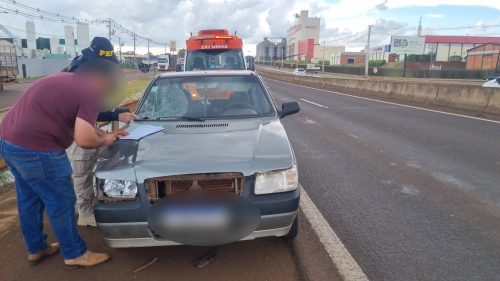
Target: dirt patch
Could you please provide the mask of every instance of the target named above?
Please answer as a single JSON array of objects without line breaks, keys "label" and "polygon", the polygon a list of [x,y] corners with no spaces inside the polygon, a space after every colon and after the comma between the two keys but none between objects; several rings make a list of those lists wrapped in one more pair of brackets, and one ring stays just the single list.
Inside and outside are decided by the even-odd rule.
[{"label": "dirt patch", "polygon": [[296,255],[297,261],[303,274],[305,280],[315,281],[330,280],[328,281],[343,280],[337,269],[319,240],[311,225],[303,214],[301,210],[299,210],[299,234],[293,243],[293,249]]},{"label": "dirt patch", "polygon": [[[62,256],[58,255],[48,258],[36,266],[30,266],[26,260],[27,254],[18,224],[15,190],[11,187],[0,196],[0,266],[0,281],[58,281],[62,280],[83,281],[92,280],[96,281],[159,280],[239,280],[243,281],[270,280],[302,280],[301,275],[297,266],[291,246],[284,240],[280,238],[264,238],[251,241],[244,241],[216,247],[198,247],[182,246],[141,248],[119,249],[112,249],[107,247],[98,230],[91,228],[79,228],[80,233],[87,243],[89,249],[97,251],[104,251],[110,253],[113,259],[109,262],[94,268],[68,270],[64,265]],[[194,263],[215,249],[217,257],[201,270]],[[56,241],[46,218],[46,227],[50,242]],[[140,267],[145,267],[136,272]]]},{"label": "dirt patch", "polygon": [[15,191],[14,184],[8,184],[0,187],[0,239],[5,235],[16,227],[18,223],[18,217],[16,196]]}]

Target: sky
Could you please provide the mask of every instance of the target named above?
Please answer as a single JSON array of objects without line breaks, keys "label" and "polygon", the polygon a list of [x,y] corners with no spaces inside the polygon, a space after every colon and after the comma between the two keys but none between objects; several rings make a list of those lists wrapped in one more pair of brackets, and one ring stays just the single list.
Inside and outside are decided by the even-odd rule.
[{"label": "sky", "polygon": [[[15,2],[61,15],[83,19],[105,19],[110,18],[129,29],[158,43],[176,40],[178,48],[185,46],[185,41],[191,32],[196,33],[199,29],[224,28],[236,33],[244,39],[245,54],[255,55],[255,45],[267,37],[285,37],[287,28],[294,24],[294,15],[302,10],[309,10],[309,15],[321,18],[320,41],[325,41],[325,45],[346,45],[348,50],[360,50],[366,45],[368,24],[374,26],[370,46],[378,46],[389,43],[391,35],[416,35],[419,20],[422,16],[423,34],[500,36],[500,0],[312,0],[123,0],[119,1],[81,0],[20,0]],[[0,0],[0,12],[6,8],[11,10],[9,13],[0,13],[0,23],[16,35],[22,38],[26,37],[24,29],[26,16],[16,15],[12,10],[18,10],[39,16],[36,10],[27,10],[7,0]],[[37,36],[48,37],[58,36],[63,38],[65,23],[51,22],[33,18],[36,25]],[[118,46],[118,38],[124,42],[123,51],[131,50],[132,37],[127,34],[117,31],[112,40]],[[103,24],[91,24],[90,29],[90,36],[107,36],[107,27]],[[150,51],[158,54],[164,52],[164,45],[150,44]],[[138,53],[145,53],[147,44],[146,40],[138,40]]]}]

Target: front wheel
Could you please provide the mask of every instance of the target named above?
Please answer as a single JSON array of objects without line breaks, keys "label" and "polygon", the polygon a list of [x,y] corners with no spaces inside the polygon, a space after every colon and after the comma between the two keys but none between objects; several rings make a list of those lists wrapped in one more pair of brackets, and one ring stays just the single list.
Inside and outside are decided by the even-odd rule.
[{"label": "front wheel", "polygon": [[291,241],[295,239],[298,233],[298,223],[299,225],[298,219],[298,215],[297,215],[293,222],[291,227],[289,231],[286,235],[283,236],[284,239],[287,240]]}]

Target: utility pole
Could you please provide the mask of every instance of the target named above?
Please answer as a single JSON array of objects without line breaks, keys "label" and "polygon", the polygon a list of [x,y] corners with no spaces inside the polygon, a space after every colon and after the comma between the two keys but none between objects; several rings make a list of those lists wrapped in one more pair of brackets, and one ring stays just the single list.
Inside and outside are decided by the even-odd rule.
[{"label": "utility pole", "polygon": [[419,24],[417,32],[417,36],[420,37],[422,32],[422,16],[420,16]]},{"label": "utility pole", "polygon": [[165,54],[167,54],[167,43],[165,43]]},{"label": "utility pole", "polygon": [[284,51],[285,53],[286,47],[282,47],[281,50],[281,69],[283,69]]},{"label": "utility pole", "polygon": [[368,78],[369,74],[369,57],[370,41],[372,25],[369,25],[368,28],[368,36],[366,49],[365,60],[365,77]]},{"label": "utility pole", "polygon": [[112,19],[110,18],[108,18],[108,38],[111,42],[112,32]]},{"label": "utility pole", "polygon": [[122,62],[122,52],[121,48],[122,46],[122,42],[120,37],[118,37],[119,47],[119,60],[121,64]]},{"label": "utility pole", "polygon": [[273,47],[273,51],[271,55],[271,65],[274,69],[274,61],[275,51],[276,49],[274,45]]},{"label": "utility pole", "polygon": [[135,68],[136,58],[136,35],[137,34],[133,33],[133,65]]},{"label": "utility pole", "polygon": [[322,66],[322,72],[324,72],[325,60],[325,53],[326,43],[324,39],[323,44],[323,51]]},{"label": "utility pole", "polygon": [[147,38],[147,52],[148,60],[148,64],[150,64],[150,40],[151,39]]}]

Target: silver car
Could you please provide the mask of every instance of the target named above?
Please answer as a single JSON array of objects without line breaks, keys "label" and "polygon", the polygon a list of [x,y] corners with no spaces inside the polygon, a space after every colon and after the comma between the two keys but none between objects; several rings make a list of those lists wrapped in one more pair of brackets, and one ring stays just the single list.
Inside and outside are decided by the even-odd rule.
[{"label": "silver car", "polygon": [[181,72],[158,75],[150,84],[138,105],[135,113],[141,117],[126,129],[130,131],[145,126],[160,126],[163,130],[138,140],[121,140],[108,148],[102,154],[95,171],[98,201],[95,207],[96,221],[110,247],[139,247],[183,244],[188,245],[216,245],[269,236],[281,236],[292,239],[297,235],[298,226],[297,215],[300,193],[296,160],[289,140],[280,119],[288,115],[298,112],[300,108],[298,102],[286,102],[278,109],[262,79],[252,71],[223,71],[219,72]]}]

